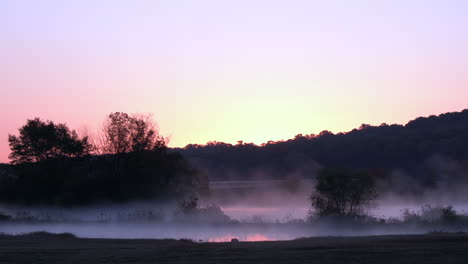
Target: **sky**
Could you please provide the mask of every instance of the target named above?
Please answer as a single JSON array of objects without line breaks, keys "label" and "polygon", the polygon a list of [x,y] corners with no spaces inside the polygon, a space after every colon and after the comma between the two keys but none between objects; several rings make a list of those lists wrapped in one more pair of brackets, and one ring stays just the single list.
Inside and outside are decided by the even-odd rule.
[{"label": "sky", "polygon": [[0,1],[0,162],[8,162],[8,134],[17,134],[18,128],[34,117],[65,123],[79,132],[90,131],[97,133],[105,117],[111,112],[150,113],[158,123],[162,134],[170,139],[170,146],[182,147],[190,143],[203,144],[212,140],[234,143],[239,140],[258,144],[272,140],[288,139],[299,133],[308,134],[328,130],[335,132],[348,131],[363,124],[404,123],[417,117],[463,110],[468,106],[468,1],[440,0],[329,0],[325,1],[303,0],[244,0],[228,1],[210,0],[132,1],[106,0],[34,1]]}]

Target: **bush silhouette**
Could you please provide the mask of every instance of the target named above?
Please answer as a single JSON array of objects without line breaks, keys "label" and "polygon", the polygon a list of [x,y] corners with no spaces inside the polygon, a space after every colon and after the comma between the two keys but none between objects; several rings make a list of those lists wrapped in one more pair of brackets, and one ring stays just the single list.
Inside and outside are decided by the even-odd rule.
[{"label": "bush silhouette", "polygon": [[354,173],[345,169],[322,169],[317,178],[317,182],[314,193],[311,197],[311,203],[316,212],[320,216],[356,216],[363,215],[367,209],[377,197],[375,189],[375,184],[374,180],[369,174],[363,173]]}]

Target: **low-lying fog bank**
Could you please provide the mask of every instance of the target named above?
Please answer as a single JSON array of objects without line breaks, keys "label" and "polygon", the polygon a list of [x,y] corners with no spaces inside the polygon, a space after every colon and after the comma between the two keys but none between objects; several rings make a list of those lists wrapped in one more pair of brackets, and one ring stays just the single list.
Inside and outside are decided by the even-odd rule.
[{"label": "low-lying fog bank", "polygon": [[[344,219],[312,217],[310,197],[313,184],[310,180],[300,180],[287,184],[283,181],[251,181],[221,182],[211,183],[210,193],[199,199],[162,204],[154,201],[135,202],[117,205],[113,204],[97,204],[92,206],[73,208],[43,207],[23,207],[7,205],[0,205],[0,233],[15,234],[42,231],[54,233],[71,233],[82,238],[179,239],[190,239],[196,241],[207,241],[218,242],[229,241],[234,238],[245,241],[288,240],[302,237],[325,236],[357,236],[403,234],[419,234],[436,231],[459,232],[468,232],[467,204],[463,200],[449,199],[436,199],[434,195],[427,195],[428,199],[393,196],[384,196],[379,198],[373,207],[369,208],[366,216]],[[430,203],[434,206],[424,206]]]},{"label": "low-lying fog bank", "polygon": [[379,228],[375,227],[365,228],[357,228],[350,226],[339,225],[335,226],[325,224],[316,226],[308,224],[170,224],[166,223],[152,224],[108,223],[4,223],[0,225],[0,233],[13,234],[21,234],[40,231],[45,231],[51,233],[70,233],[82,238],[104,238],[127,239],[162,239],[166,238],[177,239],[190,239],[196,241],[223,242],[229,241],[233,238],[237,238],[241,241],[259,241],[282,240],[290,240],[303,237],[326,236],[359,236],[376,235],[399,234],[409,234],[428,233],[430,229],[419,228],[407,229],[399,227],[387,228]]},{"label": "low-lying fog bank", "polygon": [[[225,181],[210,182],[210,193],[202,199],[208,203],[212,203],[220,206],[224,213],[232,219],[244,222],[255,222],[259,221],[270,222],[286,222],[296,219],[307,219],[311,211],[311,202],[310,197],[314,190],[315,182],[310,179],[290,179],[291,180]],[[468,213],[468,198],[462,190],[465,185],[450,189],[426,189],[418,194],[402,194],[389,191],[383,193],[368,210],[369,215],[380,218],[393,218],[400,217],[405,210],[418,211],[422,206],[429,205],[443,207],[451,205],[460,214]]]},{"label": "low-lying fog bank", "polygon": [[[307,220],[312,210],[305,204],[301,206],[295,205],[281,207],[269,206],[229,205],[221,208],[226,215],[232,219],[242,222],[259,222],[282,223],[297,220]],[[408,203],[406,204],[389,204],[382,207],[376,207],[369,210],[369,215],[378,218],[388,219],[389,218],[400,218],[405,211],[414,212],[418,212],[423,207],[430,203]],[[468,204],[454,204],[453,207],[459,214],[468,214]],[[435,207],[445,207],[449,204],[436,204]]]},{"label": "low-lying fog bank", "polygon": [[[386,208],[396,214],[388,217],[377,217],[369,216],[345,219],[308,217],[308,210],[303,206],[303,217],[275,218],[292,209],[287,206],[270,209],[245,206],[236,208],[244,211],[243,219],[239,220],[231,216],[233,212],[232,207],[223,210],[215,206],[198,207],[195,211],[185,212],[173,205],[156,206],[150,203],[140,203],[121,206],[98,206],[78,209],[50,208],[22,208],[4,206],[0,217],[0,233],[13,234],[18,234],[41,231],[53,233],[70,233],[83,238],[97,238],[162,239],[166,238],[177,239],[190,239],[196,241],[224,242],[236,238],[242,241],[288,240],[303,237],[326,236],[356,236],[406,234],[421,234],[434,231],[453,232],[468,232],[468,216],[456,209],[464,206],[454,207],[426,206],[405,210],[401,210],[408,207],[400,207],[397,215],[394,207],[378,207],[384,212]],[[270,218],[261,216],[265,211],[270,214]]]}]

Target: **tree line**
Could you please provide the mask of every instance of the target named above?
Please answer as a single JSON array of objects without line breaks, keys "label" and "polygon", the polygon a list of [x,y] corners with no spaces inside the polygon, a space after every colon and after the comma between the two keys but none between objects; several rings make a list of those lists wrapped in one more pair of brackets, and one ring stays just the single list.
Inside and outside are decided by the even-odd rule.
[{"label": "tree line", "polygon": [[[68,205],[89,203],[99,201],[127,201],[133,199],[164,199],[191,195],[202,186],[206,189],[208,180],[249,179],[265,175],[269,178],[283,179],[291,175],[316,179],[316,188],[310,202],[320,215],[358,215],[371,205],[377,195],[387,191],[417,195],[439,185],[454,191],[465,184],[468,167],[468,109],[458,113],[450,113],[424,118],[418,118],[405,125],[384,125],[376,126],[365,125],[346,133],[334,134],[326,130],[317,135],[299,135],[289,141],[271,142],[259,146],[242,142],[235,145],[218,142],[210,142],[205,145],[189,145],[182,149],[168,149],[166,140],[159,132],[155,123],[150,116],[116,112],[107,116],[98,137],[80,136],[66,125],[36,118],[29,120],[20,128],[17,135],[9,135],[12,165],[5,169],[0,168],[0,202],[38,203]],[[435,156],[443,158],[429,158]]]},{"label": "tree line", "polygon": [[167,147],[167,142],[159,133],[154,122],[150,116],[116,112],[108,115],[103,124],[102,131],[97,137],[92,139],[88,136],[84,136],[80,138],[75,130],[70,130],[67,125],[62,123],[56,124],[52,121],[44,121],[39,118],[27,120],[27,123],[19,129],[19,135],[9,135],[8,139],[11,152],[9,157],[12,164],[18,164],[35,162],[39,162],[52,159],[80,157],[87,156],[93,154],[114,154],[118,155],[135,152],[165,150]]},{"label": "tree line", "polygon": [[18,135],[9,135],[8,139],[11,150],[11,163],[9,177],[0,177],[0,201],[32,204],[37,203],[65,205],[84,204],[100,201],[120,202],[135,199],[169,199],[190,194],[198,183],[197,172],[180,154],[167,152],[167,141],[159,132],[155,123],[150,116],[116,112],[108,115],[103,123],[102,131],[97,137],[81,136],[65,124],[42,120],[38,118],[30,119],[18,131]]},{"label": "tree line", "polygon": [[321,168],[346,168],[358,171],[367,171],[386,183],[386,188],[379,191],[391,191],[412,193],[423,192],[428,188],[436,188],[440,185],[449,186],[459,186],[459,182],[466,182],[466,171],[468,171],[468,109],[460,112],[442,114],[438,116],[420,117],[404,125],[392,124],[384,124],[373,126],[364,124],[352,131],[335,134],[329,131],[323,131],[318,134],[298,135],[293,139],[256,145],[251,143],[240,142],[233,144],[218,142],[210,142],[204,145],[191,144],[177,150],[192,163],[204,171],[211,180],[247,180],[264,176],[275,179],[284,179],[291,175],[302,178],[314,178]]}]

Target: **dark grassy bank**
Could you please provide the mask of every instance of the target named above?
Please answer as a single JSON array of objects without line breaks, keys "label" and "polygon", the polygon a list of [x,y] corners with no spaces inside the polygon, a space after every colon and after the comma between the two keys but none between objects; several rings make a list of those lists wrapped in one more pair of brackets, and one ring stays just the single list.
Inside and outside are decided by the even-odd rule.
[{"label": "dark grassy bank", "polygon": [[468,256],[468,236],[464,234],[450,234],[446,233],[421,235],[354,237],[322,237],[302,239],[289,241],[263,242],[211,243],[199,243],[183,240],[122,240],[100,239],[81,239],[65,234],[53,235],[40,233],[35,235],[12,236],[0,235],[0,263],[7,263],[465,263]]}]

